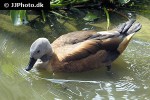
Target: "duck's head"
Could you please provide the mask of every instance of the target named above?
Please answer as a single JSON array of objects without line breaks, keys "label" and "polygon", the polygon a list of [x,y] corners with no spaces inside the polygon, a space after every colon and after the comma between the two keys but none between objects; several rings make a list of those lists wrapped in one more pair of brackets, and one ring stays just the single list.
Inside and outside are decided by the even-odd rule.
[{"label": "duck's head", "polygon": [[35,40],[31,46],[30,49],[30,60],[28,65],[26,69],[26,71],[27,71],[31,70],[37,60],[37,59],[41,59],[41,61],[45,62],[50,60],[52,56],[53,53],[52,48],[48,39],[44,38],[40,38],[36,40]]}]

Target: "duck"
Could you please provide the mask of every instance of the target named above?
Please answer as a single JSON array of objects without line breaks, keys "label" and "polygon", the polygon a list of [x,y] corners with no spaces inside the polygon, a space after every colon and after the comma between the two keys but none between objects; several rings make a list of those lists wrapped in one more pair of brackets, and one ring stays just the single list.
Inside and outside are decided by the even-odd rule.
[{"label": "duck", "polygon": [[78,31],[72,32],[62,35],[56,39],[56,40],[51,43],[48,39],[43,37],[39,38],[33,42],[30,48],[30,59],[28,64],[25,70],[29,71],[34,67],[38,69],[43,69],[52,72],[80,72],[87,71],[102,67],[102,66],[106,67],[107,71],[111,71],[112,64],[123,52],[125,50],[131,39],[134,35],[136,33],[141,29],[142,25],[139,23],[134,19],[131,19],[119,25],[115,28],[111,30],[107,31],[103,31],[97,32],[93,30],[82,31]]}]

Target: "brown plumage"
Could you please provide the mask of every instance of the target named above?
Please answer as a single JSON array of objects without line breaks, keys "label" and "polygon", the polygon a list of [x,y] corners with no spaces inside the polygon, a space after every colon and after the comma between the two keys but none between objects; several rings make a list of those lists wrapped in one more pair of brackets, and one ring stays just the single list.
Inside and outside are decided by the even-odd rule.
[{"label": "brown plumage", "polygon": [[[61,36],[57,39],[50,45],[49,41],[45,38],[40,38],[35,41],[31,46],[30,51],[30,60],[29,65],[26,70],[28,71],[34,66],[38,66],[38,68],[44,68],[49,71],[58,72],[76,72],[87,71],[93,69],[98,68],[102,66],[107,66],[109,71],[112,63],[115,59],[117,59],[120,54],[124,51],[135,32],[136,32],[141,29],[141,24],[137,23],[133,23],[136,21],[134,20],[130,20],[120,25],[116,28],[110,31],[94,32],[96,31],[82,31],[72,32]],[[36,60],[39,59],[38,61]]]}]

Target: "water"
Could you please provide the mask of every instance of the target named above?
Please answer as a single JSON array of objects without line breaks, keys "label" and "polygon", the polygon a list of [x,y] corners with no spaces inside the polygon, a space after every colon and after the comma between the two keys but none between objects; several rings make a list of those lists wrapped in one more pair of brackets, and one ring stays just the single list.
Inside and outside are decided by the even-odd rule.
[{"label": "water", "polygon": [[[0,24],[1,22],[0,31],[0,99],[3,100],[48,100],[52,99],[57,100],[63,99],[64,100],[102,100],[106,99],[113,100],[128,100],[132,99],[137,100],[149,100],[150,96],[150,65],[149,61],[150,57],[150,37],[149,30],[150,22],[149,17],[144,15],[139,12],[137,15],[137,21],[143,24],[142,30],[138,32],[132,40],[123,54],[113,63],[113,67],[111,73],[106,73],[106,68],[102,68],[86,72],[78,73],[61,73],[55,74],[44,71],[40,71],[33,70],[29,72],[26,72],[25,69],[29,59],[29,48],[31,44],[36,38],[41,37],[45,37],[49,38],[51,42],[60,35],[55,31],[50,32],[49,27],[45,25],[42,30],[40,29],[33,29],[29,26],[22,26],[16,27],[12,25],[9,16],[7,15],[0,14]],[[106,22],[100,23],[102,24],[96,23],[97,24],[92,23],[88,24],[80,23],[80,27],[75,23],[68,22],[69,23],[64,23],[65,27],[59,26],[58,33],[67,33],[65,32],[80,30],[85,29],[106,30]],[[111,28],[122,22],[117,19],[118,18],[113,18]],[[42,31],[45,34],[41,34]]]}]

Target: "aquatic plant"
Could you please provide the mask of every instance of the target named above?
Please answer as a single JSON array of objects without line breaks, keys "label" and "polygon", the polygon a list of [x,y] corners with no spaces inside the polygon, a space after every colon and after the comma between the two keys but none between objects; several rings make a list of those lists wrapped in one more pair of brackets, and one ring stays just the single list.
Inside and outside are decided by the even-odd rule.
[{"label": "aquatic plant", "polygon": [[[68,13],[67,11],[73,10],[79,12],[83,11],[82,10],[82,8],[89,9],[93,9],[97,8],[99,9],[103,9],[104,13],[106,14],[107,24],[107,29],[108,29],[110,24],[109,11],[112,11],[108,9],[110,9],[112,5],[115,7],[126,4],[131,0],[51,0],[50,3],[50,9],[48,13],[52,13],[48,15],[50,15],[52,14],[59,17],[66,19],[73,20],[73,18],[67,16],[61,13],[60,13],[63,9],[63,11]],[[10,13],[11,18],[14,25],[18,25],[27,24],[28,22],[27,10],[11,10]],[[88,10],[83,18],[83,20],[88,21],[95,21],[96,19],[100,18],[100,17],[92,12],[89,11]],[[46,14],[44,10],[39,11],[42,13],[40,15],[45,23],[46,19],[46,18],[48,14]]]}]

